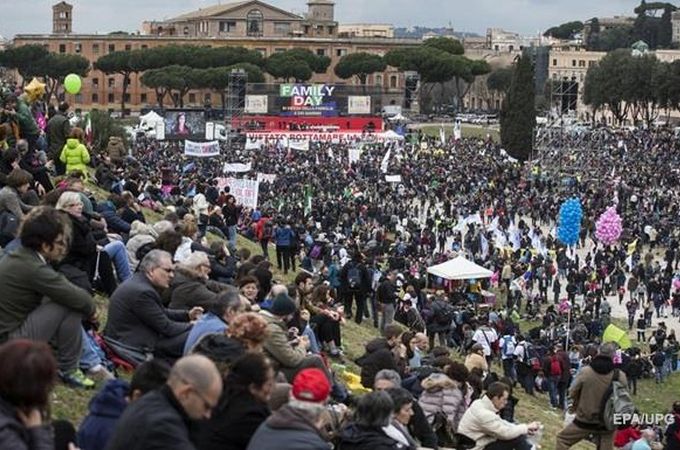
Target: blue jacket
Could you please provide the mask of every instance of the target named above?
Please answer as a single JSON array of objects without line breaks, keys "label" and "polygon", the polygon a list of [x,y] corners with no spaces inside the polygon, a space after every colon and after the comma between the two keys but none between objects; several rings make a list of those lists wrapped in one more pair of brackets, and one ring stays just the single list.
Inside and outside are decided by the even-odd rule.
[{"label": "blue jacket", "polygon": [[112,202],[108,201],[103,201],[105,202],[98,203],[96,208],[105,220],[110,231],[117,233],[128,234],[131,228],[130,224],[117,215],[116,209]]},{"label": "blue jacket", "polygon": [[100,450],[105,448],[112,434],[119,419],[127,405],[126,396],[129,392],[129,384],[123,380],[110,380],[95,397],[92,398],[89,404],[89,413],[82,423],[78,431],[78,443],[81,450]]},{"label": "blue jacket", "polygon": [[294,233],[290,227],[286,226],[287,227],[277,227],[274,231],[275,244],[278,246],[291,246],[294,237]]},{"label": "blue jacket", "polygon": [[210,312],[208,312],[202,316],[192,328],[185,343],[183,354],[188,355],[196,344],[205,336],[211,334],[224,334],[227,328],[227,324],[217,316]]}]

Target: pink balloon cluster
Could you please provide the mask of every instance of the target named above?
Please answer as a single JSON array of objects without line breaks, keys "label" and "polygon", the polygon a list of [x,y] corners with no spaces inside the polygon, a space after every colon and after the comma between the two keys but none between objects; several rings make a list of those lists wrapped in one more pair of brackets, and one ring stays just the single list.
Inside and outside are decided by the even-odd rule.
[{"label": "pink balloon cluster", "polygon": [[616,211],[616,207],[610,206],[599,218],[596,223],[596,230],[595,234],[598,240],[605,245],[614,245],[619,239],[622,232],[622,222],[621,218]]}]

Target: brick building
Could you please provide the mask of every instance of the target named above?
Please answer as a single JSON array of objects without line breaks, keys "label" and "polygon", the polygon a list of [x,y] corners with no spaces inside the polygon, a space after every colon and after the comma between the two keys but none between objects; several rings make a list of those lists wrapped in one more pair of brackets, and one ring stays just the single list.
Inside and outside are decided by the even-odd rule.
[{"label": "brick building", "polygon": [[[342,80],[335,76],[333,67],[342,56],[355,52],[367,52],[382,55],[395,48],[420,44],[419,40],[369,37],[338,37],[338,23],[334,21],[334,2],[330,0],[309,0],[307,15],[297,15],[280,9],[258,0],[246,0],[197,10],[168,20],[144,22],[142,34],[75,34],[71,29],[72,8],[64,1],[53,8],[55,30],[49,35],[21,34],[16,36],[13,43],[17,46],[32,44],[44,45],[50,52],[81,55],[92,62],[109,52],[149,48],[166,45],[240,46],[259,51],[264,56],[294,48],[304,48],[331,58],[331,65],[325,74],[315,74],[309,82],[339,84],[357,84],[356,79]],[[80,94],[66,97],[76,108],[89,109],[93,107],[112,110],[119,108],[122,94],[122,76],[105,74],[92,69],[84,80]],[[386,71],[369,77],[367,84],[382,88],[386,95],[394,97],[404,93],[405,76],[389,66]],[[140,84],[140,74],[133,74],[125,102],[133,112],[155,103],[155,93]],[[202,106],[207,102],[220,106],[220,95],[214,92],[190,91],[185,98],[185,106]],[[267,76],[269,83],[274,80]]]}]

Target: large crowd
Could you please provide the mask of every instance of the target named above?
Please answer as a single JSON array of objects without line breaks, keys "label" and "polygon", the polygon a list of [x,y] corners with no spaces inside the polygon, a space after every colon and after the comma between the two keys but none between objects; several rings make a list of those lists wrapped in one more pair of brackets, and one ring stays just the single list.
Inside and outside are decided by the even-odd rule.
[{"label": "large crowd", "polygon": [[[495,450],[537,448],[549,438],[561,450],[587,439],[604,449],[680,448],[680,400],[667,404],[679,423],[655,428],[629,420],[613,428],[601,411],[615,380],[636,399],[638,381],[647,378],[661,384],[676,371],[679,345],[675,334],[680,314],[678,148],[672,132],[661,130],[599,130],[590,138],[564,136],[571,153],[546,152],[538,163],[518,164],[491,140],[439,140],[414,131],[404,140],[383,142],[369,137],[311,145],[300,151],[281,141],[222,143],[220,157],[185,157],[181,141],[158,141],[140,134],[130,141],[113,136],[103,152],[89,147],[83,129],[70,125],[68,104],[46,110],[36,94],[5,90],[0,113],[0,340],[0,448],[24,449],[65,448],[71,443],[84,450],[149,448],[208,449],[404,449],[448,447]],[[100,387],[76,433],[71,424],[48,418],[50,392],[57,380],[78,390]],[[544,436],[539,421],[522,424],[515,419],[518,387],[566,415],[565,428],[556,436]],[[249,178],[262,173],[257,209],[241,205],[225,183],[224,162],[250,164]],[[461,255],[491,271],[492,277],[452,282],[429,274],[426,268]],[[573,196],[581,200],[583,219],[578,245],[567,247],[555,237],[560,204]],[[614,204],[625,227],[617,245],[603,246],[595,237],[596,217]],[[365,343],[364,353],[349,362],[346,331],[350,319],[379,336]],[[602,338],[610,323],[637,333],[633,344]],[[130,382],[118,374],[132,372]],[[589,151],[572,152],[577,144]]]}]

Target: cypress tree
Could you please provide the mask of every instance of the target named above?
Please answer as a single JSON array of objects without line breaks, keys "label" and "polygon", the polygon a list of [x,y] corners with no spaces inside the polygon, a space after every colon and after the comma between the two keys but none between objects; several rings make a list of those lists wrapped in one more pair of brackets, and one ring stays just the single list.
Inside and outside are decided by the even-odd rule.
[{"label": "cypress tree", "polygon": [[510,156],[523,161],[528,159],[531,155],[533,143],[533,131],[536,120],[533,68],[529,56],[521,56],[516,64],[510,88],[503,103],[501,113],[501,139],[503,147]]}]

